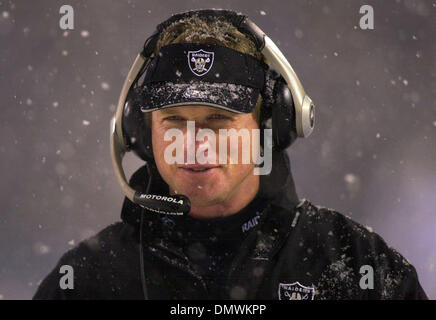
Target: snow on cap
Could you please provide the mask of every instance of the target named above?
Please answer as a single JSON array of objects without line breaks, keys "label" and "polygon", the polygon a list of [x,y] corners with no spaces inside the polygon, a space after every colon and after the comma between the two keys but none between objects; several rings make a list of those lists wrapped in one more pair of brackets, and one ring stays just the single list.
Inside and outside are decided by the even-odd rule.
[{"label": "snow on cap", "polygon": [[165,46],[150,60],[144,75],[144,80],[141,86],[140,93],[141,101],[140,106],[142,112],[150,112],[158,109],[176,106],[191,105],[203,105],[216,107],[237,113],[253,113],[259,95],[265,84],[265,77],[268,67],[265,63],[248,54],[242,53],[233,49],[218,45],[190,43],[179,43]]}]

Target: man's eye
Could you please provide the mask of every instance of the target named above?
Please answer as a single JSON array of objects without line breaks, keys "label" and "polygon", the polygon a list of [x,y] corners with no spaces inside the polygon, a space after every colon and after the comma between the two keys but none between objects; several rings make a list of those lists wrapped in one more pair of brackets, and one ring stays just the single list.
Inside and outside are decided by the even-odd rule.
[{"label": "man's eye", "polygon": [[171,121],[181,121],[186,120],[182,117],[178,116],[171,116],[164,118],[164,120]]},{"label": "man's eye", "polygon": [[221,114],[214,114],[210,116],[209,115],[209,119],[227,120],[230,120],[231,118],[225,115]]}]

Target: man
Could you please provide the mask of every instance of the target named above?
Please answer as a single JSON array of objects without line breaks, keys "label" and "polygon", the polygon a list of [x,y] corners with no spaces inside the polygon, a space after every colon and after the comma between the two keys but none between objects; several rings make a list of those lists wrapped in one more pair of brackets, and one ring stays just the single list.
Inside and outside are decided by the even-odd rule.
[{"label": "man", "polygon": [[[63,256],[56,267],[41,284],[33,299],[280,299],[284,300],[343,299],[426,299],[414,269],[400,254],[386,245],[382,238],[336,211],[318,206],[297,196],[286,152],[278,147],[281,137],[274,137],[275,148],[268,148],[267,120],[272,117],[266,107],[278,89],[271,90],[265,66],[268,59],[259,52],[254,39],[241,32],[229,21],[208,11],[208,14],[189,14],[166,24],[160,33],[142,82],[130,92],[123,113],[126,118],[140,109],[143,125],[134,126],[134,136],[125,135],[132,145],[143,149],[136,152],[148,162],[133,174],[128,186],[138,192],[125,199],[121,215],[122,221],[108,227],[95,236],[82,242]],[[62,275],[58,272],[63,265],[71,266],[74,271],[74,289],[62,289],[59,285]],[[248,132],[249,149],[241,143],[233,146],[231,135],[222,136],[231,130]],[[263,150],[264,167],[271,156],[271,170],[256,175],[259,165],[255,150]],[[165,209],[166,203],[186,205],[187,198],[190,202],[188,215]],[[260,141],[253,138],[259,129],[265,130]],[[207,133],[207,139],[197,139],[200,132]],[[299,116],[294,111],[285,120]],[[127,131],[129,124],[126,119],[122,124]],[[248,153],[250,161],[240,162]],[[256,81],[260,76],[263,81],[260,87]],[[273,118],[273,127],[281,119]],[[221,149],[217,146],[224,142],[228,143]],[[194,161],[187,160],[194,155]]]}]

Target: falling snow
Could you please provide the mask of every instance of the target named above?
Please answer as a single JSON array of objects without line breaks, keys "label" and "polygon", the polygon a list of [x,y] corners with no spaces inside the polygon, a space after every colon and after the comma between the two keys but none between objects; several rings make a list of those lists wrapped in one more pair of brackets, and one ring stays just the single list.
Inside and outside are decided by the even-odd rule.
[{"label": "falling snow", "polygon": [[101,84],[101,88],[105,91],[111,90],[110,89],[110,85],[106,82],[102,82]]},{"label": "falling snow", "polygon": [[83,38],[85,38],[89,37],[90,34],[89,31],[85,30],[82,30],[81,33],[80,33]]},{"label": "falling snow", "polygon": [[[383,39],[372,40],[369,32],[363,32],[349,14],[344,15],[348,29],[340,28],[333,17],[348,10],[331,7],[324,3],[315,10],[328,30],[338,30],[326,36],[308,19],[293,20],[288,26],[290,37],[286,37],[268,21],[274,11],[270,6],[256,12],[294,67],[309,95],[328,102],[317,109],[318,123],[308,145],[298,139],[290,161],[298,173],[306,179],[304,189],[327,201],[353,210],[353,217],[372,225],[402,250],[409,250],[412,262],[417,265],[423,285],[427,289],[434,279],[436,261],[424,247],[422,253],[413,252],[418,238],[432,249],[435,244],[431,235],[436,221],[428,210],[435,206],[431,191],[434,178],[433,144],[436,131],[432,86],[432,36],[427,29],[407,27],[425,25],[436,6],[432,1],[397,1],[398,23],[406,17],[417,22],[404,24],[400,31],[392,27]],[[34,256],[43,261],[29,259],[29,263],[35,265],[34,278],[50,267],[49,262],[65,248],[75,246],[77,240],[93,235],[102,224],[119,218],[120,193],[115,182],[109,179],[113,174],[106,147],[109,116],[116,112],[116,99],[134,53],[140,42],[117,49],[117,42],[105,42],[104,33],[91,26],[80,26],[80,19],[76,20],[79,30],[61,31],[56,24],[49,28],[45,24],[35,23],[37,16],[21,19],[22,13],[3,0],[5,7],[0,10],[0,35],[12,43],[2,51],[1,67],[9,80],[4,82],[6,109],[0,128],[3,138],[0,149],[5,161],[4,180],[8,182],[3,201],[8,209],[0,226],[7,226],[12,217],[23,217],[23,224],[32,226],[34,234],[23,235],[12,227],[4,232],[4,237],[14,241],[18,253],[29,247]],[[340,259],[326,268],[340,279],[346,279],[349,274],[345,260]],[[21,277],[12,270],[20,255],[13,254],[0,277]],[[397,283],[398,275],[387,273],[384,297],[389,297]],[[25,279],[17,288],[29,286],[33,289],[21,295],[29,298],[39,279]],[[106,32],[130,39],[114,22]],[[18,52],[18,42],[24,39],[34,52]],[[411,225],[418,231],[416,237],[400,237]],[[244,288],[235,287],[231,294],[237,298],[245,298]],[[83,43],[90,44],[90,49],[76,50]],[[50,7],[52,18],[58,16],[56,7]],[[264,269],[253,270],[253,276],[261,276]],[[16,178],[26,177],[26,183],[14,183]],[[22,200],[17,194],[27,194],[31,201]],[[292,14],[298,14],[303,9],[297,4]],[[0,299],[9,298],[9,291],[3,291]],[[336,232],[329,230],[328,237],[336,238]],[[38,43],[54,44],[40,49]],[[49,240],[60,238],[59,246]],[[145,7],[142,12],[149,15],[152,11]],[[307,76],[317,70],[315,79]],[[314,145],[318,153],[309,152]],[[434,299],[436,290],[428,294]],[[291,8],[286,5],[283,12]],[[86,225],[93,225],[84,231]]]}]

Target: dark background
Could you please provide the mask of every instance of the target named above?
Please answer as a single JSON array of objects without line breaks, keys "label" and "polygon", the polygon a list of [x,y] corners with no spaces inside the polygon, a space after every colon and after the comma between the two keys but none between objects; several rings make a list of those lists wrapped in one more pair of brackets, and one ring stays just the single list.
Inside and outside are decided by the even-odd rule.
[{"label": "dark background", "polygon": [[[436,81],[435,1],[400,0],[394,1],[258,1],[165,1],[161,0],[133,1],[0,1],[0,87],[1,105],[0,128],[0,299],[30,299],[39,282],[53,267],[62,254],[80,241],[119,219],[123,196],[113,174],[109,150],[109,125],[126,74],[143,43],[158,23],[177,12],[201,8],[229,8],[246,13],[272,38],[288,58],[317,107],[316,129],[308,139],[300,139],[289,149],[298,195],[316,204],[335,209],[372,228],[416,266],[422,285],[431,299],[436,299]],[[65,33],[59,27],[59,8],[64,4],[71,4],[75,11],[75,30]],[[364,4],[373,5],[375,15],[375,30],[359,29],[359,7]],[[129,175],[143,163],[130,154],[125,162]]]}]

